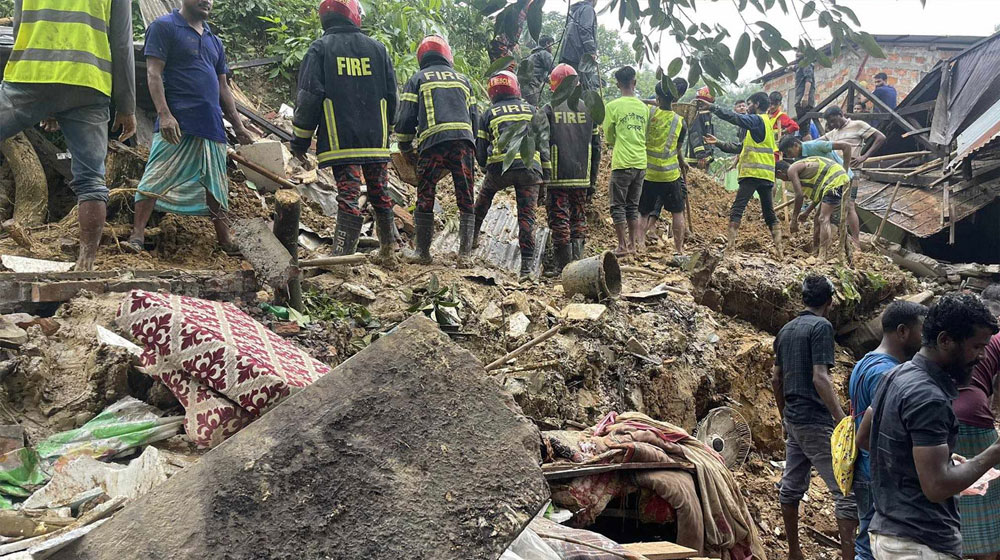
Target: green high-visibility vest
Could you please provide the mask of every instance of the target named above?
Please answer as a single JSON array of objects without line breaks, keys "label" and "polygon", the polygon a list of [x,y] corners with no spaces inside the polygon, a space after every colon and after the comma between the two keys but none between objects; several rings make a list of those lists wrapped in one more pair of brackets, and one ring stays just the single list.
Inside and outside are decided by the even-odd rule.
[{"label": "green high-visibility vest", "polygon": [[672,110],[664,110],[654,106],[650,112],[650,118],[647,128],[647,163],[646,180],[657,182],[670,182],[679,179],[681,175],[679,162],[680,142],[680,136],[683,125],[683,118]]},{"label": "green high-visibility vest", "polygon": [[764,120],[765,128],[765,139],[761,142],[755,142],[748,129],[743,144],[743,148],[739,157],[738,178],[758,178],[773,182],[775,178],[775,153],[777,149],[773,127],[773,120],[763,113],[759,115]]},{"label": "green high-visibility vest", "polygon": [[108,34],[111,16],[111,0],[23,0],[20,23],[16,39],[4,73],[4,81],[23,83],[55,83],[89,87],[110,96],[112,91],[112,59]]},{"label": "green high-visibility vest", "polygon": [[802,186],[804,195],[815,202],[819,202],[829,193],[841,188],[849,183],[850,179],[844,167],[834,161],[816,156],[801,159],[802,162],[818,164],[817,172],[809,178],[799,176],[799,180]]}]

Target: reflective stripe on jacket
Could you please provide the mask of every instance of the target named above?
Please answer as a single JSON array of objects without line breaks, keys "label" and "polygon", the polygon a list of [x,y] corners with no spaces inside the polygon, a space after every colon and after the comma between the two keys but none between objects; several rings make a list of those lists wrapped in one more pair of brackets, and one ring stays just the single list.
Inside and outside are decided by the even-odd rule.
[{"label": "reflective stripe on jacket", "polygon": [[849,184],[850,180],[845,169],[839,164],[834,161],[816,156],[812,156],[799,161],[818,164],[817,172],[809,178],[799,176],[799,180],[803,188],[804,195],[815,202],[821,201],[824,196]]},{"label": "reflective stripe on jacket", "polygon": [[468,79],[445,62],[443,58],[428,56],[423,67],[410,78],[400,97],[400,110],[395,130],[402,151],[407,151],[414,148],[421,152],[440,143],[450,141],[467,141],[474,144],[476,140],[477,110]]},{"label": "reflective stripe on jacket", "polygon": [[679,158],[682,141],[681,136],[684,122],[683,118],[672,110],[666,110],[656,107],[651,107],[647,133],[647,162],[646,179],[655,182],[670,182],[679,179],[681,175]]},{"label": "reflective stripe on jacket", "polygon": [[775,152],[777,148],[775,140],[775,135],[771,118],[764,114],[759,114],[765,125],[765,139],[761,142],[756,142],[748,130],[745,136],[742,150],[740,154],[738,170],[738,178],[757,178],[773,182],[775,178]]},{"label": "reflective stripe on jacket", "polygon": [[554,108],[547,104],[544,108],[549,126],[551,179],[545,183],[552,188],[584,188],[589,187],[596,182],[601,155],[601,143],[598,126],[585,111],[582,102],[576,112],[570,109],[568,102],[564,103]]},{"label": "reflective stripe on jacket", "polygon": [[306,151],[318,126],[317,156],[321,166],[328,166],[385,162],[389,159],[389,137],[396,113],[397,103],[395,72],[385,47],[379,42],[365,35],[354,25],[340,25],[329,28],[321,38],[312,43],[301,65],[296,108],[293,120],[294,139],[292,145]]},{"label": "reflective stripe on jacket", "polygon": [[[495,101],[481,117],[476,144],[476,154],[479,165],[488,172],[503,173],[503,163],[508,151],[500,149],[499,142],[505,131],[519,123],[525,123],[529,128],[528,134],[531,135],[531,122],[535,113],[535,108],[517,96]],[[537,146],[533,156],[532,168],[541,173],[543,160],[548,163],[548,146]],[[518,156],[509,169],[521,169],[526,167]]]},{"label": "reflective stripe on jacket", "polygon": [[109,33],[112,0],[23,0],[19,30],[3,76],[5,81],[23,83],[55,83],[89,87],[109,96],[112,92],[112,63]]}]

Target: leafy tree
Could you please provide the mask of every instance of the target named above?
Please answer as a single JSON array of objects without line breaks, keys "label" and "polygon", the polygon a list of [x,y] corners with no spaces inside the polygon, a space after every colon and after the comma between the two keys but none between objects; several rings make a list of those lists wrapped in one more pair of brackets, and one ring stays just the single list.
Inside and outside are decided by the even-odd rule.
[{"label": "leafy tree", "polygon": [[13,17],[13,0],[0,0],[0,17]]}]

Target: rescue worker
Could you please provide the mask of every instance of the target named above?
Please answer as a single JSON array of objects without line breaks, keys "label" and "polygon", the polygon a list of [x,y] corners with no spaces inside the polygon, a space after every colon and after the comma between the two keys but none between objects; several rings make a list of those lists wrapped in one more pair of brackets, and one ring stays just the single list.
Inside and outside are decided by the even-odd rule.
[{"label": "rescue worker", "polygon": [[[814,220],[814,237],[818,241],[820,262],[826,262],[832,238],[832,216],[841,204],[844,188],[851,183],[846,170],[843,166],[829,159],[814,156],[801,159],[790,165],[785,161],[778,162],[776,166],[776,176],[782,180],[791,182],[795,193],[794,210],[793,216],[797,217],[790,225],[790,232],[794,235],[798,230],[798,222],[806,222],[815,206],[821,207]],[[808,211],[801,213],[804,197],[808,197],[812,205]]]},{"label": "rescue worker", "polygon": [[496,193],[512,185],[515,191],[519,230],[519,243],[521,256],[519,280],[523,281],[529,278],[535,255],[534,227],[535,217],[534,211],[540,185],[549,172],[543,173],[542,160],[548,162],[548,146],[536,140],[537,148],[531,162],[525,163],[518,156],[505,172],[503,168],[507,152],[498,142],[506,130],[518,123],[528,123],[528,134],[535,134],[531,124],[536,109],[521,99],[520,87],[516,75],[508,71],[502,71],[489,78],[488,93],[492,105],[480,118],[476,149],[476,156],[480,166],[486,171],[485,179],[475,203],[475,231],[477,236]]},{"label": "rescue worker", "polygon": [[[690,124],[687,135],[688,145],[686,160],[689,165],[706,171],[713,160],[714,147],[706,142],[706,138],[714,135],[714,127],[711,113],[699,111]],[[714,97],[706,85],[698,90],[696,99],[701,99],[709,103],[714,103]]]},{"label": "rescue worker", "polygon": [[[586,206],[594,195],[601,157],[601,142],[598,125],[580,105],[578,110],[571,109],[567,101],[553,108],[549,103],[543,109],[548,120],[549,132],[550,161],[542,164],[549,168],[549,177],[546,182],[548,226],[552,233],[555,261],[555,267],[552,276],[558,275],[568,263],[582,258],[587,230],[586,217]],[[560,64],[551,72],[550,88],[554,93],[565,79],[579,79],[576,70],[568,64]]]},{"label": "rescue worker", "polygon": [[471,255],[475,217],[473,206],[476,141],[478,115],[469,80],[453,68],[454,59],[449,45],[443,37],[433,35],[425,38],[418,47],[417,57],[420,70],[413,75],[404,87],[400,100],[400,108],[395,129],[400,148],[411,162],[416,161],[419,179],[417,207],[414,216],[416,232],[416,253],[407,257],[409,262],[429,265],[432,261],[430,250],[434,229],[434,205],[436,186],[445,172],[450,172],[453,178],[457,205],[460,211],[459,248],[459,260],[463,265]]},{"label": "rescue worker", "polygon": [[[636,238],[637,250],[642,251],[649,228],[655,227],[660,207],[664,207],[672,214],[672,231],[676,255],[682,255],[686,231],[684,215],[686,196],[685,180],[688,170],[688,164],[681,155],[686,129],[683,117],[672,110],[674,95],[669,91],[665,91],[661,83],[656,84],[657,107],[651,107],[646,142],[647,166],[639,207],[641,232]],[[677,77],[673,82],[679,98],[687,91],[687,81]]]},{"label": "rescue worker", "polygon": [[531,70],[531,80],[525,85],[523,93],[524,100],[538,108],[542,89],[549,78],[550,72],[553,68],[553,62],[552,49],[554,45],[554,40],[551,36],[545,35],[540,38],[538,46],[532,50],[531,54],[523,61]]},{"label": "rescue worker", "polygon": [[113,103],[116,113],[113,130],[121,129],[119,140],[123,141],[135,134],[135,80],[131,2],[127,0],[14,0],[14,44],[0,84],[0,143],[47,118],[55,119],[62,131],[73,162],[70,186],[78,201],[80,248],[75,270],[92,271],[105,222],[109,192],[105,180],[105,160],[107,156],[110,107]]},{"label": "rescue worker", "polygon": [[768,116],[772,121],[776,141],[780,141],[781,137],[786,134],[794,134],[799,131],[799,124],[787,114],[782,108],[783,97],[780,92],[775,91],[769,94],[769,101]]},{"label": "rescue worker", "polygon": [[359,201],[362,175],[374,210],[377,234],[380,242],[379,258],[388,266],[394,262],[395,235],[393,225],[392,201],[387,193],[390,131],[396,117],[397,99],[395,72],[385,46],[362,33],[360,8],[357,0],[323,0],[318,8],[325,34],[311,45],[304,58],[299,72],[297,102],[293,120],[294,138],[291,142],[291,152],[302,160],[318,127],[317,152],[320,167],[331,167],[337,184],[338,210],[333,252],[336,256],[355,253],[363,222]]},{"label": "rescue worker", "polygon": [[737,114],[702,100],[697,101],[699,107],[710,111],[724,120],[747,130],[743,140],[738,165],[739,189],[730,213],[730,220],[727,236],[726,253],[731,252],[734,247],[741,220],[746,207],[755,192],[759,195],[764,219],[775,243],[778,259],[784,259],[781,232],[774,209],[773,200],[775,153],[777,149],[772,122],[766,113],[769,105],[769,99],[766,93],[757,92],[748,99],[747,108],[748,114]]}]

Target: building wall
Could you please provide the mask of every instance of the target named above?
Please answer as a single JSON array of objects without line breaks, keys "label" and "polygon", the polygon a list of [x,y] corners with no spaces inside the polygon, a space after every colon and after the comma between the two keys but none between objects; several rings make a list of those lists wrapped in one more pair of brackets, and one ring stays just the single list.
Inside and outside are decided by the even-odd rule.
[{"label": "building wall", "polygon": [[[866,61],[864,53],[846,52],[834,60],[831,69],[816,65],[816,103],[820,101],[851,78],[869,84],[869,89],[873,89],[872,80],[875,73],[884,72],[888,75],[888,82],[896,88],[900,102],[938,62],[952,57],[961,50],[955,49],[941,49],[915,45],[895,46],[883,46],[887,59],[879,59],[868,57]],[[763,87],[765,92],[780,91],[784,97],[786,110],[793,105],[794,97],[794,70],[766,82]],[[864,61],[864,66],[859,75],[859,70]]]}]

